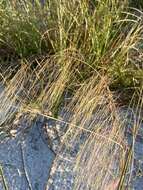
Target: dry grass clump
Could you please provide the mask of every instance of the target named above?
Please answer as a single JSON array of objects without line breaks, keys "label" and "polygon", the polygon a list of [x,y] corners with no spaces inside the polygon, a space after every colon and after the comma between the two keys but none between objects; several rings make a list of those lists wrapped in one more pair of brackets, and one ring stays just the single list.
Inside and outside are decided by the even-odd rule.
[{"label": "dry grass clump", "polygon": [[[125,187],[124,186],[127,173],[132,172],[131,163],[132,163],[133,143],[127,151],[126,142],[124,137],[124,133],[126,129],[126,122],[127,118],[125,114],[124,119],[120,116],[120,110],[116,103],[116,98],[109,88],[111,80],[108,76],[103,76],[99,73],[94,71],[95,76],[92,76],[80,84],[80,85],[71,97],[71,100],[67,107],[62,117],[64,119],[54,118],[55,108],[60,107],[60,98],[62,98],[68,84],[72,86],[77,79],[76,77],[76,71],[81,63],[71,53],[65,52],[64,61],[65,65],[63,68],[59,63],[60,59],[60,55],[45,58],[42,62],[37,62],[37,66],[33,69],[31,64],[23,64],[14,77],[5,85],[7,85],[4,91],[0,94],[1,104],[1,130],[9,131],[5,124],[12,120],[17,113],[22,112],[28,112],[34,116],[38,114],[65,124],[68,126],[62,141],[61,149],[56,157],[55,161],[58,165],[62,159],[65,163],[62,165],[63,171],[61,174],[61,180],[64,172],[68,167],[72,167],[75,175],[73,179],[73,189],[105,189],[108,184],[117,179],[119,179],[120,189]],[[135,115],[138,115],[133,126],[133,132],[134,142],[141,123],[142,97],[142,92],[136,94],[139,98],[138,105],[135,101],[135,98],[133,97],[132,107],[136,108]],[[71,60],[74,65],[71,69]]]},{"label": "dry grass clump", "polygon": [[[28,111],[36,114],[40,112],[46,114],[50,114],[56,115],[65,92],[68,89],[72,88],[72,84],[79,80],[75,78],[75,72],[79,67],[81,61],[77,59],[78,57],[73,54],[75,53],[66,51],[62,53],[62,56],[58,54],[50,57],[46,57],[41,61],[35,60],[34,64],[26,61],[21,63],[21,67],[18,70],[14,76],[7,79],[3,77],[3,80],[5,87],[4,91],[0,94],[1,104],[0,103],[1,109],[1,125],[11,119],[17,112]],[[2,126],[3,130],[6,127]]]},{"label": "dry grass clump", "polygon": [[[74,161],[74,169],[77,176],[74,182],[75,189],[87,188],[99,189],[103,188],[118,176],[119,178],[123,165],[126,151],[123,145],[123,132],[124,134],[123,124],[120,120],[114,99],[109,87],[110,81],[107,76],[101,77],[100,73],[94,71],[95,76],[92,76],[84,82],[80,84],[80,88],[78,87],[76,92],[72,96],[72,100],[68,106],[67,112],[64,113],[63,118],[68,118],[68,129],[63,138],[63,143],[60,155],[56,159],[61,159],[62,153],[64,158]],[[76,77],[76,71],[79,67],[81,63],[74,53],[65,52],[64,57],[61,58],[61,55],[54,56],[37,63],[37,66],[33,69],[31,65],[25,64],[23,63],[21,67],[14,77],[10,81],[1,95],[1,129],[8,130],[5,124],[13,119],[15,114],[21,112],[28,112],[33,115],[41,114],[47,117],[52,114],[54,120],[54,115],[55,107],[60,104],[58,102],[63,96],[63,94],[66,90],[68,84],[72,85],[72,82],[79,81]],[[64,66],[58,63],[62,60],[64,62]],[[72,154],[75,150],[74,157]]]},{"label": "dry grass clump", "polygon": [[[71,189],[87,189],[106,189],[110,182],[116,179],[121,177],[123,167],[125,162],[125,157],[126,153],[123,130],[124,132],[124,123],[119,116],[118,109],[114,101],[112,94],[109,89],[109,85],[107,77],[100,78],[96,77],[85,83],[77,92],[69,105],[69,112],[65,113],[63,117],[67,118],[67,115],[71,115],[68,122],[68,129],[64,136],[63,135],[61,150],[56,157],[57,169],[60,164],[63,170],[60,175],[59,178],[61,177],[61,184],[59,184],[59,189],[64,187],[64,183],[63,181],[71,175],[71,172],[74,172],[75,176],[70,180],[73,180],[73,185]],[[56,179],[53,179],[54,182],[51,182],[56,186]],[[49,181],[47,189],[50,188],[50,183]],[[68,170],[68,168],[72,168],[72,171]]]},{"label": "dry grass clump", "polygon": [[[64,111],[63,119],[54,119],[57,121],[63,126],[63,124],[68,125],[67,130],[62,139],[62,144],[60,150],[55,159],[50,178],[47,185],[47,190],[53,187],[61,189],[65,187],[71,189],[90,189],[97,190],[95,189],[104,190],[109,188],[117,187],[114,189],[122,189],[129,188],[132,181],[132,177],[134,168],[134,147],[136,139],[142,123],[142,90],[137,90],[134,96],[139,97],[137,102],[133,96],[128,110],[122,113],[122,110],[117,106],[115,98],[109,89],[110,80],[105,76],[100,78],[98,75],[98,77],[92,78],[83,84],[81,88],[77,92],[72,99],[71,103],[69,103],[69,111],[67,108],[65,113]],[[132,139],[130,144],[128,144],[125,135],[128,128],[128,122],[130,126]],[[68,185],[70,180],[72,185],[68,186]],[[131,109],[132,113],[129,113]],[[50,118],[52,117],[46,116]]]}]

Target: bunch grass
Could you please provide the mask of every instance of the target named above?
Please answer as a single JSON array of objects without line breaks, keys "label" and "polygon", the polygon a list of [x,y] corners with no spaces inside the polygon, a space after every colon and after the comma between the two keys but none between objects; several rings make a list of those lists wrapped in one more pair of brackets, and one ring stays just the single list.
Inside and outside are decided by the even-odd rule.
[{"label": "bunch grass", "polygon": [[[67,159],[71,160],[72,158],[70,151],[81,143],[77,155],[72,160],[75,173],[77,176],[74,185],[75,190],[86,188],[86,190],[91,189],[105,189],[111,180],[119,179],[118,189],[125,189],[125,182],[128,177],[127,172],[132,173],[132,166],[134,147],[137,132],[141,126],[142,96],[142,81],[143,77],[142,58],[142,17],[143,13],[139,9],[131,8],[128,1],[110,0],[93,1],[93,0],[82,1],[50,0],[43,5],[40,1],[36,0],[33,5],[30,1],[7,1],[0,1],[0,42],[1,67],[7,68],[7,72],[2,68],[1,75],[2,81],[5,87],[4,91],[0,95],[0,130],[9,131],[13,128],[9,123],[15,119],[16,115],[27,112],[35,117],[39,114],[48,118],[63,122],[68,125],[68,129],[64,135],[61,147],[61,153],[57,155],[55,162],[59,163],[60,158],[64,159],[64,155],[68,153]],[[121,118],[119,112],[118,102],[115,96],[117,90],[134,88],[135,94],[130,105],[135,111],[137,117],[134,121],[133,130],[133,142],[131,147],[127,151],[124,133],[126,129],[126,123],[127,117]],[[68,93],[71,100],[67,106],[66,111],[63,116],[63,120],[59,120],[58,116],[61,104],[64,100],[65,93]],[[16,67],[9,61],[5,61],[7,57],[11,56],[14,55],[14,61],[19,65]],[[85,139],[80,142],[80,138],[85,135]],[[16,54],[20,61],[17,62]],[[64,118],[68,118],[68,122],[64,120]],[[8,76],[4,74],[9,72]],[[6,52],[3,56],[2,52]],[[65,167],[68,167],[65,162]]]}]

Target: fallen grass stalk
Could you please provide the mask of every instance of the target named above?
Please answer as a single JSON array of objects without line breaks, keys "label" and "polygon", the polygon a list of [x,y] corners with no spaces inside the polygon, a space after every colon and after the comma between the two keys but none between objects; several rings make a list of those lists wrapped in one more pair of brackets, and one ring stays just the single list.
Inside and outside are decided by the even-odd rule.
[{"label": "fallen grass stalk", "polygon": [[3,172],[3,168],[1,164],[0,165],[0,177],[2,178],[2,182],[3,184],[4,190],[9,190],[9,188],[8,188],[6,180]]},{"label": "fallen grass stalk", "polygon": [[23,168],[25,174],[26,180],[28,184],[29,189],[32,190],[33,190],[30,179],[29,180],[29,175],[28,175],[26,167],[25,159],[24,150],[22,142],[20,146],[22,158]]}]

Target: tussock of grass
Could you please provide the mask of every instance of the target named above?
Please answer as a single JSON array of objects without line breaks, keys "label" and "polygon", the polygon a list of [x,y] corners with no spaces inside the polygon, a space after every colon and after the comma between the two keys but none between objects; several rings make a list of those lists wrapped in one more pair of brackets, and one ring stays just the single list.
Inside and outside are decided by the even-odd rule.
[{"label": "tussock of grass", "polygon": [[[63,138],[63,143],[61,148],[61,152],[57,156],[55,161],[59,164],[61,159],[65,160],[63,170],[66,170],[72,162],[72,164],[75,172],[74,189],[105,189],[110,182],[115,179],[120,177],[125,157],[126,151],[123,144],[123,123],[120,119],[116,106],[108,85],[109,85],[106,77],[99,79],[95,77],[83,85],[75,95],[72,101],[69,106],[69,111],[72,107],[72,113],[69,119],[70,123],[67,131]],[[66,118],[69,113],[68,111],[64,116]],[[66,162],[67,158],[71,162]]]},{"label": "tussock of grass", "polygon": [[[50,117],[58,121],[58,115],[61,104],[64,99],[64,94],[68,92],[72,101],[67,105],[63,118],[67,118],[68,129],[64,136],[60,152],[56,159],[57,163],[60,159],[65,159],[65,154],[68,160],[72,160],[76,177],[74,183],[74,189],[104,189],[113,179],[120,178],[119,189],[124,188],[124,181],[132,163],[133,144],[128,151],[125,147],[125,143],[124,132],[126,128],[126,124],[127,117],[121,118],[113,90],[124,88],[141,89],[142,85],[143,74],[142,67],[142,12],[133,8],[128,8],[128,1],[111,0],[93,1],[58,0],[48,1],[43,6],[36,0],[34,5],[27,1],[1,1],[0,6],[0,46],[1,63],[7,70],[1,69],[1,77],[5,85],[5,89],[0,95],[0,130],[7,131],[11,129],[8,124],[19,113],[29,112],[29,114],[34,115],[40,114],[46,117]],[[136,134],[141,124],[141,117],[142,103],[142,93],[133,96],[133,103],[137,97],[140,97],[138,104],[134,103],[131,104],[134,109],[137,108],[136,113],[138,119],[134,125],[133,142],[134,142]],[[9,56],[8,49],[16,55],[20,61],[16,62],[18,66],[9,67],[10,62],[6,59]],[[78,145],[78,151],[73,158],[71,152]],[[64,167],[68,167],[66,161]],[[15,68],[13,72],[10,68]],[[5,55],[1,52],[7,52]]]},{"label": "tussock of grass", "polygon": [[[112,0],[108,1],[104,0],[99,3],[98,1],[82,1],[78,2],[73,0],[69,2],[65,1],[62,2],[55,0],[53,1],[48,1],[44,7],[36,0],[34,6],[29,2],[19,4],[17,0],[15,6],[9,3],[9,1],[1,2],[0,7],[1,14],[0,19],[1,24],[0,46],[9,47],[20,56],[28,57],[34,54],[54,54],[61,53],[68,49],[76,52],[82,57],[82,61],[95,69],[103,71],[112,77],[112,87],[118,87],[122,86],[127,87],[139,85],[142,79],[142,70],[140,67],[140,63],[142,59],[142,48],[138,45],[142,43],[142,13],[138,11],[135,15],[134,10],[127,8],[127,1],[123,1],[121,6],[120,1],[116,1]],[[93,71],[83,65],[79,72],[83,79],[88,78]],[[136,59],[137,56],[140,59]]]}]

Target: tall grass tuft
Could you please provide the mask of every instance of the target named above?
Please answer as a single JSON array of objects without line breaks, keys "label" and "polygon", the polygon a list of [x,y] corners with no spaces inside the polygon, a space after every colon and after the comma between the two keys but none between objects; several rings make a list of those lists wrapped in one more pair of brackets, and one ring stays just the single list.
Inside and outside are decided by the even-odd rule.
[{"label": "tall grass tuft", "polygon": [[[14,120],[17,114],[27,112],[33,116],[41,115],[69,125],[62,139],[61,151],[56,155],[55,165],[64,160],[63,170],[71,166],[76,177],[73,177],[73,189],[101,189],[106,189],[107,185],[114,180],[119,180],[118,189],[124,189],[126,181],[130,181],[132,175],[128,178],[127,172],[132,171],[133,149],[136,135],[141,123],[142,97],[142,81],[143,77],[142,64],[142,17],[143,13],[139,10],[131,7],[127,0],[100,0],[102,1],[84,0],[79,1],[73,0],[69,1],[65,0],[47,0],[43,6],[38,0],[34,0],[34,4],[29,1],[10,1],[6,0],[0,2],[0,45],[1,67],[6,68],[1,70],[1,77],[5,87],[4,91],[0,95],[0,130],[10,131],[12,127],[9,123]],[[136,92],[130,107],[135,109],[137,117],[134,121],[133,130],[133,144],[127,150],[125,136],[127,117],[122,118],[120,112],[117,99],[117,91],[126,90],[131,89]],[[63,120],[59,120],[59,112],[66,93],[69,95],[70,100],[63,115]],[[9,48],[14,57],[13,62],[9,61]],[[126,92],[125,96],[129,96]],[[50,185],[49,181],[47,189]],[[135,102],[139,99],[138,103]]]}]

